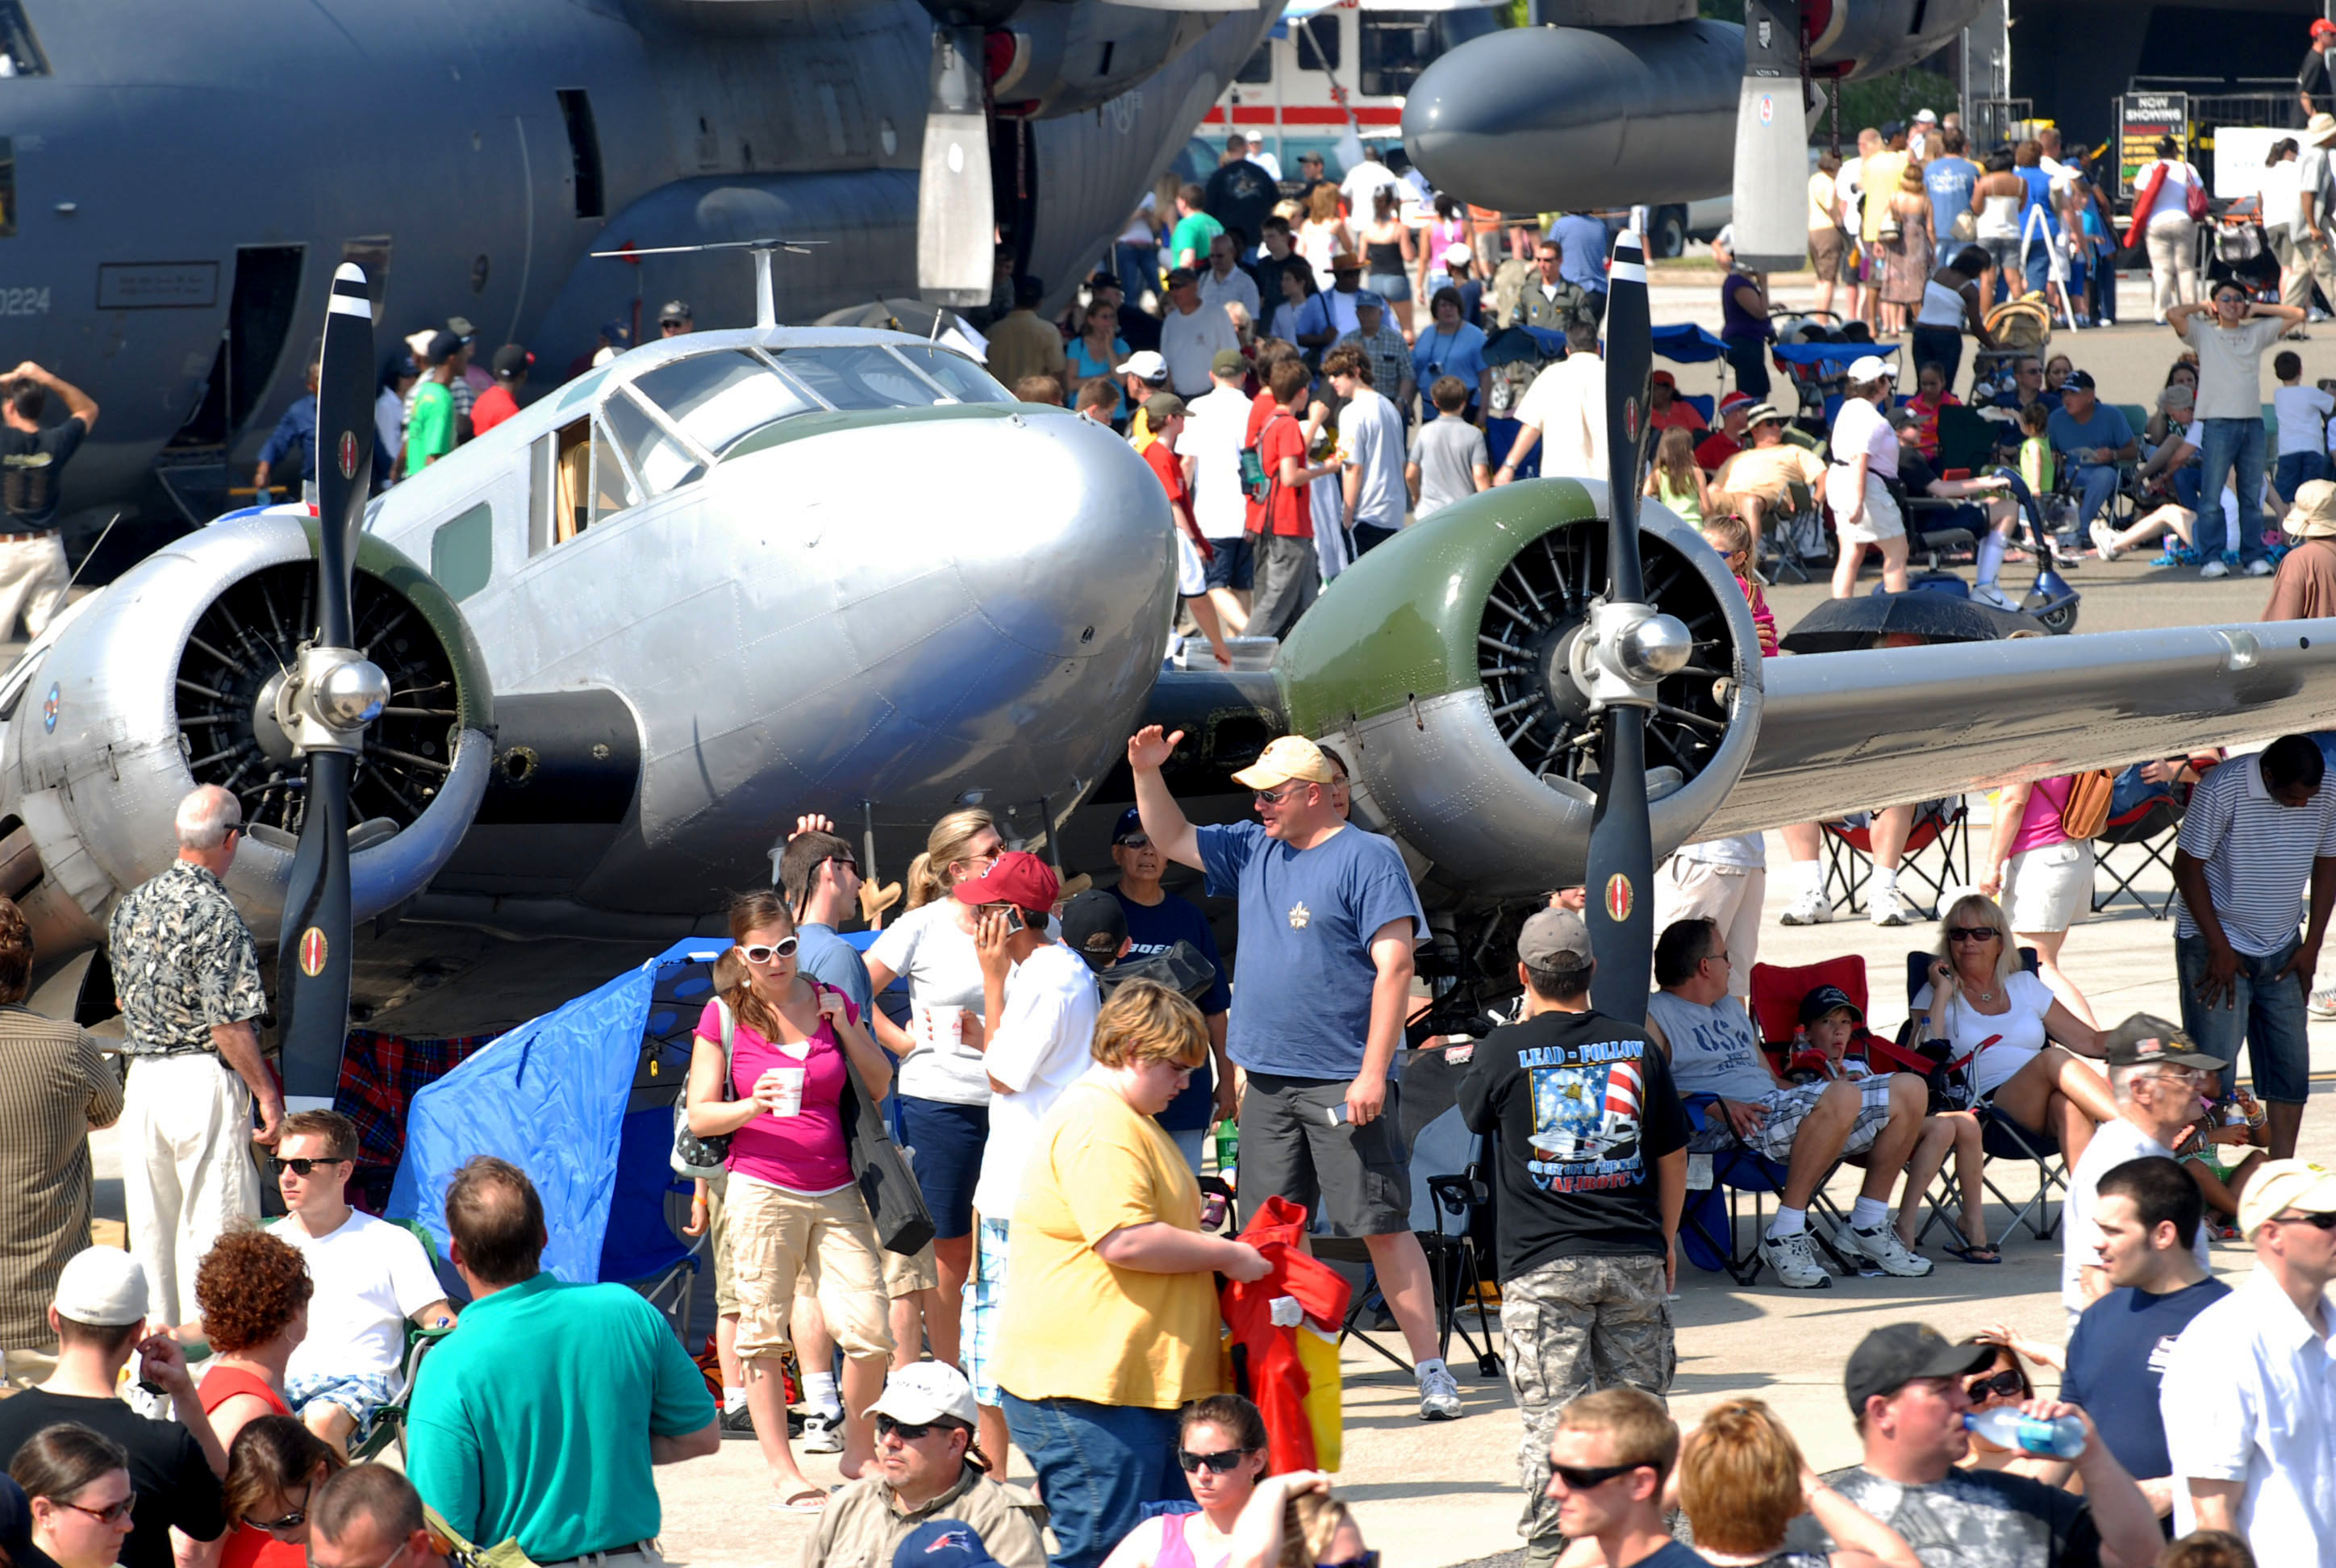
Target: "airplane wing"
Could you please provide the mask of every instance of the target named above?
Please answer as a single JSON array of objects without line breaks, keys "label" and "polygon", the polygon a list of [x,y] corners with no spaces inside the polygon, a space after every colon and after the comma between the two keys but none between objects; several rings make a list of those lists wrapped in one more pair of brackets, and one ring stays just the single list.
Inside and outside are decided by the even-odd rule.
[{"label": "airplane wing", "polygon": [[2003,642],[1777,657],[1765,661],[1760,729],[1748,767],[1702,831],[1718,836],[2216,746],[2336,724],[2336,618],[2024,638]]}]

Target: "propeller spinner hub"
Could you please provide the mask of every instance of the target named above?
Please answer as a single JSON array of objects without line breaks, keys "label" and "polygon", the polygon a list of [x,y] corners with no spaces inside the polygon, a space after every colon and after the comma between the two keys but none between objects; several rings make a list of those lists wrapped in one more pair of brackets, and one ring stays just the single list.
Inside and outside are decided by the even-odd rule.
[{"label": "propeller spinner hub", "polygon": [[1688,628],[1676,617],[1656,612],[1638,620],[1621,635],[1614,657],[1622,672],[1636,684],[1651,686],[1680,670],[1693,655],[1693,638]]},{"label": "propeller spinner hub", "polygon": [[294,666],[275,693],[274,716],[280,729],[298,753],[318,750],[354,752],[361,749],[361,731],[381,715],[390,695],[389,680],[382,670],[353,648],[303,647]]},{"label": "propeller spinner hub", "polygon": [[1683,668],[1692,656],[1695,639],[1680,620],[1640,602],[1599,602],[1592,606],[1589,622],[1573,642],[1570,660],[1572,676],[1593,710],[1613,705],[1652,706],[1656,684]]},{"label": "propeller spinner hub", "polygon": [[360,658],[334,666],[317,687],[316,704],[319,716],[329,727],[344,730],[359,729],[378,717],[389,700],[390,687],[387,676],[373,662]]}]

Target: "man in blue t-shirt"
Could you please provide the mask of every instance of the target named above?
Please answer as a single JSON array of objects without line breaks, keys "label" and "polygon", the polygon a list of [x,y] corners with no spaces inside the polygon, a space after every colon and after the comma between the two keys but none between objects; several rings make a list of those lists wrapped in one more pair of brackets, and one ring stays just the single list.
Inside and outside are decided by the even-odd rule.
[{"label": "man in blue t-shirt", "polygon": [[2098,401],[2095,380],[2088,371],[2072,371],[2061,385],[2061,407],[2048,416],[2047,438],[2068,466],[2073,482],[2081,491],[2078,533],[2088,533],[2091,523],[2116,493],[2119,481],[2117,463],[2138,459],[2138,442],[2120,410]]},{"label": "man in blue t-shirt", "polygon": [[2162,1377],[2175,1344],[2193,1319],[2231,1290],[2199,1266],[2193,1250],[2204,1215],[2203,1196],[2187,1172],[2175,1160],[2152,1155],[2117,1165],[2102,1176],[2095,1193],[2093,1220],[2101,1235],[2097,1251],[2113,1289],[2085,1310],[2068,1347],[2060,1397],[2087,1409],[2106,1446],[2132,1475],[2162,1520],[2170,1516],[2173,1503],[2170,1456],[2159,1401]]},{"label": "man in blue t-shirt", "polygon": [[1408,1154],[1400,1125],[1396,1063],[1409,1003],[1413,945],[1425,936],[1425,917],[1400,854],[1389,841],[1345,823],[1332,765],[1311,739],[1280,736],[1232,781],[1251,792],[1261,823],[1195,828],[1184,816],[1160,772],[1183,737],[1150,726],[1132,736],[1127,749],[1143,832],[1167,859],[1205,872],[1211,894],[1237,896],[1240,937],[1228,1032],[1229,1057],[1249,1075],[1240,1116],[1242,1134],[1238,1190],[1246,1206],[1278,1194],[1328,1220],[1328,1233],[1365,1239],[1386,1300],[1416,1360],[1423,1419],[1453,1419],[1462,1414],[1456,1383],[1437,1354],[1435,1310],[1426,1258],[1411,1228]]},{"label": "man in blue t-shirt", "polygon": [[1933,209],[1933,233],[1942,256],[1948,254],[1957,219],[1971,215],[1972,193],[1979,175],[1978,167],[1963,156],[1965,142],[1961,130],[1951,127],[1937,133],[1944,153],[1921,167],[1924,188]]},{"label": "man in blue t-shirt", "polygon": [[1207,920],[1193,902],[1167,893],[1161,885],[1167,860],[1145,833],[1137,808],[1130,807],[1117,819],[1111,851],[1121,880],[1110,890],[1124,914],[1131,954],[1149,956],[1165,953],[1182,940],[1199,951],[1215,974],[1208,990],[1197,998],[1209,1030],[1212,1071],[1196,1072],[1187,1086],[1157,1118],[1198,1173],[1207,1128],[1215,1122],[1238,1118],[1233,1073],[1226,1052],[1230,998],[1222,956]]}]

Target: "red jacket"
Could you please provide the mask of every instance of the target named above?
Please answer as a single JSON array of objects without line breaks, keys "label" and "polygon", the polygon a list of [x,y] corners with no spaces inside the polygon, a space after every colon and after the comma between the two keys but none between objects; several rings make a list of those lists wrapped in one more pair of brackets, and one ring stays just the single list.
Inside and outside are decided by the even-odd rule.
[{"label": "red jacket", "polygon": [[1294,1297],[1313,1324],[1331,1332],[1342,1328],[1349,1304],[1350,1288],[1340,1274],[1302,1249],[1308,1217],[1305,1209],[1278,1196],[1267,1198],[1244,1228],[1241,1237],[1261,1253],[1271,1267],[1267,1276],[1254,1282],[1227,1282],[1221,1294],[1222,1315],[1237,1352],[1245,1352],[1249,1397],[1260,1407],[1269,1436],[1269,1474],[1318,1468],[1313,1430],[1303,1405],[1311,1385],[1296,1355],[1296,1327],[1277,1327],[1270,1321],[1270,1302],[1280,1297]]}]

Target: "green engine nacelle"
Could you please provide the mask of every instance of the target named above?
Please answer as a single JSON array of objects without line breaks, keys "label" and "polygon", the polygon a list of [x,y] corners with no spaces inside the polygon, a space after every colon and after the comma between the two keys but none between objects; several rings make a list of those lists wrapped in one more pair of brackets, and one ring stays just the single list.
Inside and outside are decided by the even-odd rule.
[{"label": "green engine nacelle", "polygon": [[[1569,670],[1572,644],[1590,601],[1606,588],[1605,484],[1569,479],[1526,482],[1481,494],[1402,531],[1341,574],[1280,648],[1275,672],[1292,729],[1338,746],[1350,765],[1355,816],[1397,839],[1449,888],[1480,897],[1522,897],[1582,879],[1598,779],[1600,719]],[[1740,776],[1751,755],[1760,706],[1758,643],[1747,604],[1724,563],[1692,528],[1650,502],[1640,512],[1648,600],[1688,625],[1699,647],[1687,668],[1661,683],[1648,726],[1649,789],[1657,855],[1691,839]]]}]

